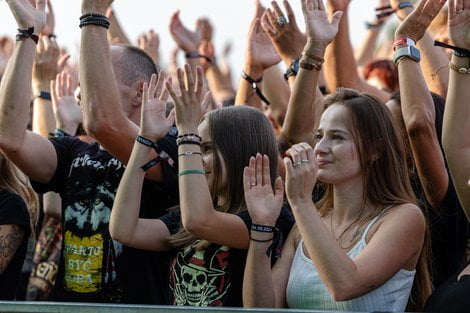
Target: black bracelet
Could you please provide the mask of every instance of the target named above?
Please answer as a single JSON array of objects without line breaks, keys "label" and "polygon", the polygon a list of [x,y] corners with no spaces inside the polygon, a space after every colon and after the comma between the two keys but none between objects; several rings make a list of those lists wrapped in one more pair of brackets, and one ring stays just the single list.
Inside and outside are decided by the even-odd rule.
[{"label": "black bracelet", "polygon": [[[157,164],[162,160],[166,161],[166,163],[173,167],[175,163],[168,153],[167,153],[162,149],[160,147],[156,142],[152,142],[152,141],[144,137],[139,135],[138,137],[137,135],[136,141],[148,147],[150,147],[154,149],[154,150],[159,156],[141,167],[145,172],[148,168],[149,168]],[[164,139],[163,137],[162,140]]]},{"label": "black bracelet", "polygon": [[210,57],[203,55],[202,55],[197,52],[187,52],[185,55],[186,58],[203,58],[210,63],[212,63],[212,61]]},{"label": "black bracelet", "polygon": [[434,46],[438,46],[451,49],[454,50],[454,55],[458,56],[459,57],[470,57],[470,50],[463,48],[456,47],[439,41],[434,41]]},{"label": "black bracelet", "polygon": [[282,233],[280,231],[277,227],[273,227],[264,225],[251,224],[251,230],[260,232],[269,233],[273,233],[273,238],[271,238],[267,240],[259,240],[253,239],[250,234],[250,240],[252,240],[256,242],[267,242],[272,240],[273,241],[271,245],[267,248],[266,254],[269,258],[270,257],[273,250],[275,251],[275,258],[279,258],[281,256],[281,252],[283,241]]},{"label": "black bracelet", "polygon": [[79,19],[80,21],[79,27],[81,28],[84,26],[93,25],[105,27],[107,29],[109,28],[110,24],[109,20],[105,15],[94,13],[83,14]]},{"label": "black bracelet", "polygon": [[195,133],[188,133],[186,134],[178,135],[177,138],[182,138],[188,136],[192,136],[196,137],[201,140],[203,139],[197,134]]},{"label": "black bracelet", "polygon": [[255,242],[268,242],[274,239],[274,237],[271,238],[266,240],[261,240],[255,239],[250,236],[250,237],[249,239]]},{"label": "black bracelet", "polygon": [[87,18],[94,17],[104,18],[108,19],[106,15],[95,13],[86,13],[88,14],[84,14],[78,19],[83,20]]},{"label": "black bracelet", "polygon": [[38,35],[35,35],[34,32],[34,27],[31,27],[27,29],[18,29],[18,33],[16,36],[16,41],[22,41],[28,38],[31,38],[35,43],[36,44],[38,43],[39,39]]},{"label": "black bracelet", "polygon": [[37,94],[36,94],[35,98],[42,98],[40,99],[51,101],[51,93],[49,92],[41,91]]},{"label": "black bracelet", "polygon": [[178,141],[177,144],[179,146],[185,144],[196,145],[201,146],[201,143],[197,141],[183,140],[182,141]]},{"label": "black bracelet", "polygon": [[266,98],[261,91],[258,86],[258,84],[262,82],[262,76],[258,79],[256,80],[251,77],[246,73],[243,70],[242,72],[242,78],[249,82],[252,86],[253,89],[260,99],[268,105],[270,105],[270,103]]},{"label": "black bracelet", "polygon": [[85,26],[91,25],[104,27],[104,28],[108,29],[110,25],[110,23],[105,21],[95,20],[88,20],[84,21],[81,21],[79,25],[80,28],[82,28]]}]

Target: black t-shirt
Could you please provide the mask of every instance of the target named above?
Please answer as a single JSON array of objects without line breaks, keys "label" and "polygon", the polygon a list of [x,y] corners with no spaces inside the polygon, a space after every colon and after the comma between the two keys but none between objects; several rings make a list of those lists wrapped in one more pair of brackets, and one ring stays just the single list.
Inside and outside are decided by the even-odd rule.
[{"label": "black t-shirt", "polygon": [[470,275],[463,275],[457,282],[457,279],[462,269],[461,269],[456,273],[447,281],[434,291],[428,299],[424,309],[425,312],[470,312]]},{"label": "black t-shirt", "polygon": [[[235,249],[220,245],[212,244],[205,250],[201,251],[194,248],[198,241],[175,252],[171,266],[170,277],[170,303],[175,305],[194,306],[221,306],[242,307],[242,285],[247,253],[247,250]],[[283,208],[276,225],[285,240],[294,222],[294,219],[289,209]],[[172,234],[176,233],[180,226],[180,216],[178,211],[174,211],[160,218],[167,226]],[[237,214],[244,222],[249,230],[251,226],[251,219],[247,211]],[[272,252],[272,258],[276,257]]]},{"label": "black t-shirt", "polygon": [[[61,301],[141,303],[146,304],[165,304],[168,285],[162,277],[167,277],[165,264],[168,264],[163,255],[152,252],[142,251],[126,247],[111,238],[109,232],[109,219],[115,195],[124,170],[124,165],[105,151],[100,149],[98,144],[88,144],[72,137],[51,138],[57,154],[57,168],[50,182],[44,185],[33,182],[33,187],[39,192],[56,191],[62,196],[62,215],[63,237],[61,259],[54,292],[53,299]],[[176,170],[163,163],[165,178],[165,185],[145,180],[142,194],[140,216],[144,218],[156,218],[166,213],[165,209],[175,204],[177,195]]]},{"label": "black t-shirt", "polygon": [[467,246],[467,242],[469,226],[468,221],[458,199],[454,186],[449,176],[449,183],[447,192],[440,206],[433,210],[427,202],[423,205],[427,206],[427,215],[430,223],[432,248],[432,272],[433,282],[436,287],[450,278],[454,273],[460,269],[465,261],[465,254]]},{"label": "black t-shirt", "polygon": [[28,239],[30,232],[30,221],[28,209],[23,199],[16,194],[3,190],[0,193],[0,225],[19,225],[25,232],[21,244],[17,249],[13,257],[6,268],[0,276],[0,300],[13,300],[14,298],[21,273],[22,266],[26,256]]}]

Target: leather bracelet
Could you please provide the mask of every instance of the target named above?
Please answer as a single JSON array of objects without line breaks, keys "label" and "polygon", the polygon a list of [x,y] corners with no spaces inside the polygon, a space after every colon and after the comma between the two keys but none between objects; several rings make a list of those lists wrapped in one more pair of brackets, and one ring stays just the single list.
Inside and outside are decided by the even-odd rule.
[{"label": "leather bracelet", "polygon": [[185,52],[185,57],[188,58],[203,58],[210,63],[212,63],[212,59],[210,57],[203,55],[202,55],[197,52],[187,52],[186,54]]}]

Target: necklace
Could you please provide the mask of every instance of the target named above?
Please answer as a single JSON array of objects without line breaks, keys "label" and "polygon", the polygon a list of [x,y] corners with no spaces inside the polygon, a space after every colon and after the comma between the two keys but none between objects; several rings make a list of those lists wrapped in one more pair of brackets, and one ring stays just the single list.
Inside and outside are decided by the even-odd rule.
[{"label": "necklace", "polygon": [[[342,249],[347,249],[351,247],[353,243],[356,239],[362,232],[362,227],[357,227],[356,231],[353,233],[351,238],[349,242],[349,246],[347,247],[343,247],[340,242],[340,239],[344,233],[344,230],[343,233],[339,235],[341,236],[336,236],[336,235],[333,228],[333,211],[331,212],[330,223],[330,230],[332,234],[336,241]],[[346,228],[346,230],[350,228],[355,222],[353,220]]]}]

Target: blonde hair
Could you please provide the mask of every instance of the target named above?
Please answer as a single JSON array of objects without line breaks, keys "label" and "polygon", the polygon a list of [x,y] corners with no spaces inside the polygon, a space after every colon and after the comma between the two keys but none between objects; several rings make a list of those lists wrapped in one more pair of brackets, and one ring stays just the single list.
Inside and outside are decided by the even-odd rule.
[{"label": "blonde hair", "polygon": [[39,206],[38,197],[32,188],[26,175],[23,173],[9,160],[0,152],[0,190],[5,190],[18,195],[25,201],[29,212],[31,232],[34,238],[34,232],[38,217],[38,210]]}]

